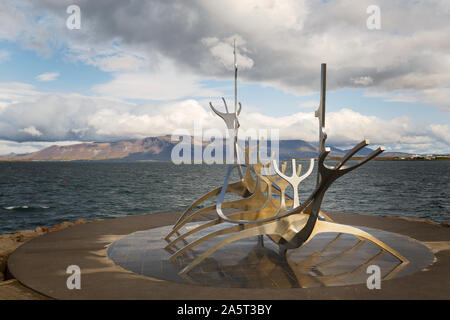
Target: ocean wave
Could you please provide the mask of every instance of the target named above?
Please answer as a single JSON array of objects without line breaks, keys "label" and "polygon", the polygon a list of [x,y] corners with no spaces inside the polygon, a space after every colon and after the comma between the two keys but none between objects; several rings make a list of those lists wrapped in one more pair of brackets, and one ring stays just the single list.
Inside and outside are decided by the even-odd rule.
[{"label": "ocean wave", "polygon": [[50,208],[50,206],[45,206],[41,205],[37,206],[30,206],[25,205],[21,206],[7,206],[2,208],[6,210],[17,211],[42,211]]}]

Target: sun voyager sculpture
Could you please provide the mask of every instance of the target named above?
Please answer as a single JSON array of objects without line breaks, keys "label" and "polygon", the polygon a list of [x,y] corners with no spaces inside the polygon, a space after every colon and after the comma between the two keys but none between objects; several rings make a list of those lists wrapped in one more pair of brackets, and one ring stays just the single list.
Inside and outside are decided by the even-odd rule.
[{"label": "sun voyager sculpture", "polygon": [[[301,164],[297,167],[296,160],[292,159],[292,175],[286,175],[286,163],[282,163],[281,170],[276,160],[272,160],[265,164],[261,163],[258,146],[256,163],[250,163],[250,153],[253,151],[249,143],[245,148],[240,145],[237,138],[240,125],[239,117],[242,107],[237,101],[237,75],[236,52],[234,50],[235,87],[234,112],[229,112],[226,102],[223,98],[225,112],[220,112],[210,102],[210,107],[216,115],[223,119],[228,130],[232,132],[234,140],[234,163],[229,165],[223,185],[211,191],[195,201],[183,212],[165,238],[167,242],[166,250],[171,251],[170,261],[174,262],[179,257],[219,236],[220,241],[216,241],[205,251],[195,255],[193,260],[179,271],[179,275],[186,276],[190,271],[223,246],[243,239],[257,236],[259,243],[263,245],[265,236],[279,246],[279,255],[284,256],[290,251],[300,248],[314,238],[317,234],[330,232],[353,235],[360,240],[351,250],[355,248],[365,241],[370,241],[379,247],[383,253],[387,252],[397,258],[400,264],[383,278],[388,280],[400,269],[409,263],[408,259],[392,248],[369,233],[357,227],[336,223],[320,210],[326,192],[333,182],[347,173],[354,170],[383,152],[384,148],[380,147],[355,164],[344,166],[357,152],[369,144],[367,139],[354,146],[335,166],[326,166],[325,161],[330,149],[324,146],[327,138],[325,127],[326,77],[326,64],[321,64],[321,89],[320,104],[315,114],[319,123],[319,149],[317,161],[317,175],[316,186],[304,202],[299,203],[299,184],[312,173],[316,159],[311,159],[309,168],[305,174],[301,174]],[[182,231],[185,226],[194,219],[213,210],[217,215],[216,219],[206,221],[195,227]],[[197,206],[218,195],[217,204],[196,210]],[[240,178],[237,182],[230,182],[231,173],[237,168]],[[238,148],[245,149],[245,162],[238,161]],[[237,195],[239,199],[231,201],[224,201],[226,193]],[[286,191],[290,186],[294,192],[292,197]],[[211,232],[204,234],[206,229],[215,226]],[[234,209],[229,213],[225,213],[223,209]]]}]

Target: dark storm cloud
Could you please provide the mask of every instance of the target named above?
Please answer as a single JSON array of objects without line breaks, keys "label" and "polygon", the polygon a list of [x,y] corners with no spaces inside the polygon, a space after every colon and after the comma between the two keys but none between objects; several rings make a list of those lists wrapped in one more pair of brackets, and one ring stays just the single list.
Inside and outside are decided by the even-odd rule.
[{"label": "dark storm cloud", "polygon": [[[242,50],[253,62],[253,67],[242,71],[240,76],[246,80],[279,86],[295,92],[318,91],[320,62],[328,62],[329,73],[328,86],[331,90],[346,87],[366,87],[385,91],[442,87],[448,82],[448,73],[442,66],[449,67],[448,51],[450,44],[445,32],[449,30],[448,4],[443,1],[434,1],[429,4],[418,2],[408,5],[401,1],[380,1],[382,30],[368,30],[366,26],[367,15],[366,10],[372,1],[334,1],[325,3],[309,1],[168,1],[79,0],[78,4],[82,10],[83,31],[76,35],[68,30],[62,31],[71,42],[95,48],[100,45],[119,41],[124,47],[141,52],[154,59],[158,54],[174,60],[180,68],[187,68],[203,76],[218,77],[229,76],[229,70],[217,62],[217,58],[205,44],[204,39],[213,38],[220,42],[226,42],[236,36],[243,38]],[[65,9],[72,1],[45,0],[32,3],[35,11],[51,13],[55,17],[65,18]]]}]

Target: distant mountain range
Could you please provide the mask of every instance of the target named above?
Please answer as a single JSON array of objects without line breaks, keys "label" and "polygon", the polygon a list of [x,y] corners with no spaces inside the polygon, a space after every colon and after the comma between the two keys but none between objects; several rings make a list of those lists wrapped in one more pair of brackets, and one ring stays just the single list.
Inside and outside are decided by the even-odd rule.
[{"label": "distant mountain range", "polygon": [[[39,151],[26,154],[20,154],[0,156],[0,161],[64,161],[87,160],[123,160],[127,161],[148,160],[170,161],[172,150],[178,142],[172,142],[170,136],[160,136],[140,139],[134,139],[115,142],[97,142],[60,146],[54,145]],[[279,140],[279,149],[280,159],[295,158],[312,158],[317,157],[318,147],[311,143],[301,140]],[[331,147],[330,157],[342,157],[347,151],[335,147]],[[411,154],[403,153],[394,153],[389,152],[381,154],[385,157],[407,157]],[[373,151],[372,149],[365,147],[356,155],[364,156]],[[194,155],[194,151],[192,146],[190,154]],[[209,144],[211,142],[204,142],[203,147]],[[225,147],[223,153],[225,156]]]}]

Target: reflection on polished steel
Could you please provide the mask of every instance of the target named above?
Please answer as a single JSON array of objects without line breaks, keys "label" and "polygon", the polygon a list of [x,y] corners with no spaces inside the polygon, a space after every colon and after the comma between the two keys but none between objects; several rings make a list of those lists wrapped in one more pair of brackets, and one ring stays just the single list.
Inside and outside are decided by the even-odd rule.
[{"label": "reflection on polished steel", "polygon": [[[380,147],[356,164],[349,166],[344,166],[357,152],[369,144],[368,140],[362,141],[352,149],[332,168],[324,164],[325,160],[331,149],[324,146],[327,138],[325,127],[326,65],[321,65],[321,91],[320,106],[316,112],[319,122],[319,148],[317,178],[316,186],[312,193],[302,204],[299,200],[298,189],[300,183],[312,173],[315,159],[311,159],[309,170],[301,176],[301,165],[296,170],[296,161],[292,158],[292,176],[285,175],[286,163],[280,170],[275,159],[266,164],[261,164],[258,144],[257,149],[258,158],[255,165],[250,163],[250,140],[245,151],[245,165],[240,163],[237,150],[239,146],[237,136],[240,125],[238,119],[242,107],[237,108],[237,99],[235,93],[235,111],[230,113],[224,99],[226,113],[219,112],[211,105],[212,110],[223,119],[234,140],[234,164],[230,164],[223,185],[194,202],[180,217],[166,237],[168,243],[166,249],[172,253],[170,261],[177,263],[185,256],[206,243],[212,244],[181,268],[180,275],[186,275],[217,250],[236,241],[259,235],[259,242],[263,245],[263,236],[266,236],[276,244],[280,255],[285,258],[288,250],[302,247],[319,234],[333,232],[354,235],[361,243],[367,240],[381,248],[381,254],[387,252],[398,259],[398,267],[385,277],[390,278],[410,261],[397,251],[371,234],[359,228],[335,223],[319,210],[327,190],[333,182],[345,174],[357,168],[383,152],[384,148]],[[215,220],[207,222],[181,234],[182,227],[195,218],[214,209],[218,216]],[[195,207],[213,196],[218,196],[217,205],[194,211]],[[238,182],[230,183],[231,172],[237,167],[241,178]],[[224,202],[225,194],[230,192],[239,195],[242,199]],[[286,200],[286,190],[290,186],[293,191],[293,199]],[[222,210],[232,208],[238,210],[227,214]],[[380,255],[376,255],[369,261],[373,263]],[[213,228],[207,233],[203,232],[214,226],[220,228]],[[235,63],[235,81],[237,76],[237,67]],[[327,278],[315,277],[321,281]],[[195,235],[199,237],[187,241]],[[211,241],[218,237],[221,241]],[[245,176],[241,171],[245,167]],[[256,180],[251,174],[256,175]]]},{"label": "reflection on polished steel", "polygon": [[[229,244],[206,258],[187,274],[179,275],[179,271],[194,260],[212,245],[224,239],[227,235],[216,237],[199,245],[178,258],[174,263],[169,261],[171,252],[165,249],[166,243],[164,237],[172,226],[165,226],[136,232],[126,236],[112,243],[108,249],[108,256],[118,265],[130,271],[156,279],[207,286],[247,288],[302,288],[365,284],[368,276],[366,272],[367,266],[374,263],[380,266],[382,279],[403,277],[423,269],[433,262],[434,256],[426,246],[408,237],[374,229],[364,228],[366,231],[389,245],[394,245],[411,263],[407,265],[399,265],[397,259],[374,244],[342,233],[326,233],[318,235],[299,250],[289,250],[286,255],[280,255],[277,250],[278,246],[274,241],[266,241],[263,246],[257,237],[246,238]],[[215,230],[219,230],[224,225],[215,225],[197,232],[198,236],[203,236]],[[184,225],[182,232],[189,231],[200,226],[202,222],[195,222]],[[174,250],[181,248],[186,244],[182,242],[174,245]],[[196,238],[196,234],[186,237],[187,243]],[[223,224],[229,226],[230,222]]]}]

